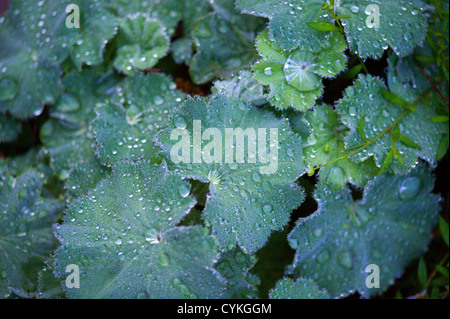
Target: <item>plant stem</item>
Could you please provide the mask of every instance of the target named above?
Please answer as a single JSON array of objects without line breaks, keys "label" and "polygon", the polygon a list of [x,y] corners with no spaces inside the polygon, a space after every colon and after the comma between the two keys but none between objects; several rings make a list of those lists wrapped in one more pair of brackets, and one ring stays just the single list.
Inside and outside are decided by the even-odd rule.
[{"label": "plant stem", "polygon": [[419,103],[431,92],[431,88],[426,91],[410,105],[407,108],[397,119],[374,138],[359,146],[355,146],[351,148],[359,147],[356,150],[339,157],[331,161],[319,166],[313,167],[314,171],[334,163],[358,153],[364,149],[372,144],[387,133],[391,131],[405,116],[409,114],[414,107]]}]

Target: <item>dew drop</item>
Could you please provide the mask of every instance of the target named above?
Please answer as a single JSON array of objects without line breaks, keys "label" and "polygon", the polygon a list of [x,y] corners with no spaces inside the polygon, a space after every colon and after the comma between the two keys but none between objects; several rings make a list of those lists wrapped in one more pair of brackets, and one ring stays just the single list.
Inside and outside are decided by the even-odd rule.
[{"label": "dew drop", "polygon": [[401,185],[399,190],[400,198],[403,200],[408,201],[413,199],[419,192],[421,186],[421,182],[419,178],[415,176],[414,177],[410,177],[404,180]]},{"label": "dew drop", "polygon": [[328,261],[329,260],[331,256],[328,250],[326,249],[321,252],[320,253],[317,257],[318,262],[320,263],[324,263]]},{"label": "dew drop", "polygon": [[338,261],[338,262],[341,266],[345,268],[350,269],[353,267],[352,256],[350,251],[346,250],[344,250],[339,253],[337,257]]},{"label": "dew drop", "polygon": [[272,210],[273,209],[271,204],[265,204],[263,207],[263,212],[266,213],[270,213]]},{"label": "dew drop", "polygon": [[170,257],[165,253],[163,253],[159,255],[158,260],[161,265],[161,266],[166,267],[168,266],[170,261]]},{"label": "dew drop", "polygon": [[181,117],[179,116],[174,119],[174,125],[178,128],[182,129],[186,128],[187,124],[185,120]]},{"label": "dew drop", "polygon": [[186,184],[183,184],[179,186],[178,191],[181,197],[186,198],[188,195],[189,197],[190,191],[190,186]]},{"label": "dew drop", "polygon": [[273,71],[271,67],[268,67],[264,69],[264,71],[265,75],[269,76],[273,74]]},{"label": "dew drop", "polygon": [[5,101],[12,100],[16,94],[17,89],[17,85],[15,81],[12,79],[8,77],[7,77],[0,80],[0,101]]}]

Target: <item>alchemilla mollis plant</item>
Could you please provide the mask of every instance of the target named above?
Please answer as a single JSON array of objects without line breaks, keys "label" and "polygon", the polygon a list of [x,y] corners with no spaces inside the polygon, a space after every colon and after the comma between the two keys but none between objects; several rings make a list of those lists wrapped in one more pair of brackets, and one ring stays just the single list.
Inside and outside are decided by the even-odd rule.
[{"label": "alchemilla mollis plant", "polygon": [[[9,298],[289,298],[397,297],[448,298],[448,214],[443,207],[448,188],[443,173],[448,166],[449,120],[448,0],[379,1],[375,0],[157,0],[135,1],[111,0],[3,0],[0,17],[0,297]],[[407,289],[395,288],[398,279]]]}]

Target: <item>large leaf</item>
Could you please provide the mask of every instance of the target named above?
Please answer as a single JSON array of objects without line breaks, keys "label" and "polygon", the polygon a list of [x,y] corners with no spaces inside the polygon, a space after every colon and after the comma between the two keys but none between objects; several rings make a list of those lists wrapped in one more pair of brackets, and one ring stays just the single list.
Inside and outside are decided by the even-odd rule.
[{"label": "large leaf", "polygon": [[314,106],[316,99],[323,94],[322,78],[332,78],[345,69],[347,59],[343,52],[346,48],[346,43],[343,36],[338,33],[334,34],[329,34],[325,36],[320,47],[317,52],[313,52],[308,48],[303,48],[292,51],[283,50],[277,42],[271,41],[267,30],[258,36],[257,43],[257,49],[263,60],[259,61],[254,67],[254,76],[256,80],[265,85],[270,85],[270,90],[269,101],[279,109],[285,109],[291,107],[301,111],[305,111]]},{"label": "large leaf", "polygon": [[332,23],[334,18],[325,11],[321,9],[321,5],[326,1],[320,0],[293,0],[289,1],[269,0],[237,0],[236,3],[238,8],[245,13],[270,18],[269,26],[270,30],[269,35],[270,39],[279,43],[284,50],[294,50],[300,47],[302,49],[310,48],[314,51],[319,51],[321,47],[321,43],[326,33],[322,31],[317,31],[306,24],[309,22],[323,22]]},{"label": "large leaf", "polygon": [[[425,38],[427,27],[426,9],[427,5],[421,0],[408,1],[404,0],[395,1],[352,0],[354,1],[334,1],[334,11],[337,16],[346,16],[341,19],[351,50],[365,59],[368,57],[381,58],[384,51],[390,46],[396,54],[403,56],[409,55],[417,45],[421,45]],[[270,39],[278,42],[283,49],[292,50],[299,48],[310,48],[315,51],[319,51],[325,32],[311,28],[307,23],[333,24],[334,18],[326,11],[321,9],[322,4],[331,2],[320,0],[294,0],[290,1],[264,0],[237,0],[237,6],[243,12],[259,16],[269,17]],[[377,19],[373,17],[379,17],[379,25]]]},{"label": "large leaf", "polygon": [[25,119],[41,114],[44,104],[50,104],[55,102],[61,91],[59,64],[68,56],[70,48],[77,37],[77,29],[68,29],[65,24],[66,17],[65,8],[71,2],[67,0],[58,0],[52,1],[44,0],[35,5],[31,5],[25,1],[11,1],[10,6],[5,16],[0,17],[0,50],[2,54],[0,58],[0,112],[9,110],[14,117]]},{"label": "large leaf", "polygon": [[50,118],[42,127],[40,133],[41,140],[50,155],[51,161],[51,166],[59,177],[63,179],[67,178],[73,168],[79,163],[94,156],[95,150],[95,142],[92,134],[89,129],[89,122],[95,117],[94,108],[96,104],[101,102],[111,94],[117,79],[112,75],[108,74],[102,75],[95,70],[89,69],[81,72],[73,71],[68,74],[64,77],[64,83],[66,87],[66,91],[57,102],[50,110]]},{"label": "large leaf", "polygon": [[[350,49],[364,59],[368,57],[373,58],[381,58],[385,50],[390,46],[397,55],[406,56],[411,54],[416,46],[421,45],[425,38],[427,27],[427,4],[421,0],[379,1],[365,0],[342,1],[336,10],[339,15],[344,14],[350,17],[342,20]],[[372,12],[374,16],[379,16],[379,25],[373,20],[369,16]]]},{"label": "large leaf", "polygon": [[74,263],[80,267],[80,289],[66,289],[70,298],[219,298],[223,286],[217,272],[212,269],[217,256],[216,243],[200,226],[175,227],[195,203],[195,199],[189,196],[189,184],[182,181],[179,177],[168,172],[165,164],[158,166],[145,162],[118,162],[110,176],[100,182],[95,189],[73,201],[65,212],[64,223],[55,228],[55,232],[62,245],[56,252],[55,271],[58,276],[64,279],[66,266]]},{"label": "large leaf", "polygon": [[[258,109],[252,106],[248,106],[242,101],[231,99],[223,95],[216,95],[207,103],[200,99],[189,99],[174,116],[168,127],[157,136],[158,143],[161,147],[170,167],[183,176],[210,184],[210,191],[204,212],[204,217],[207,223],[212,225],[213,232],[222,248],[232,248],[238,243],[245,252],[253,252],[262,247],[273,230],[281,229],[289,220],[290,212],[301,204],[304,197],[302,189],[293,182],[306,171],[302,159],[302,144],[298,137],[292,133],[286,120],[276,118],[271,112]],[[261,138],[256,142],[256,131],[261,131]],[[237,138],[231,135],[230,129],[238,133]],[[177,149],[184,144],[182,152]],[[185,158],[180,161],[179,154]],[[214,135],[207,136],[208,132]],[[182,134],[182,139],[177,141]]]},{"label": "large leaf", "polygon": [[[353,200],[350,189],[332,190],[322,184],[318,184],[315,194],[319,209],[312,215],[299,221],[289,236],[290,245],[297,250],[291,272],[299,276],[312,277],[321,288],[326,288],[333,297],[344,296],[357,291],[366,298],[380,293],[388,288],[403,272],[404,267],[415,258],[425,252],[431,237],[430,233],[437,221],[439,206],[439,196],[430,193],[433,188],[433,179],[429,170],[422,165],[407,175],[389,175],[377,177],[365,188],[362,200]],[[379,288],[369,288],[366,284],[366,280],[369,275],[366,271],[366,267],[372,264],[379,266]]]},{"label": "large leaf", "polygon": [[320,290],[318,286],[313,281],[309,279],[299,278],[298,280],[294,281],[288,278],[283,278],[282,280],[278,281],[276,285],[269,293],[271,299],[328,299],[329,297],[328,293],[324,290]]},{"label": "large leaf", "polygon": [[184,98],[184,94],[176,90],[176,85],[169,77],[159,74],[152,73],[147,75],[140,74],[126,79],[118,88],[112,102],[102,104],[96,111],[96,116],[92,124],[97,146],[97,153],[101,161],[105,164],[111,164],[121,159],[132,159],[151,158],[160,150],[152,142],[153,136],[162,128],[167,126],[167,119],[173,111],[177,109],[180,101]]},{"label": "large leaf", "polygon": [[[373,156],[377,166],[381,167],[392,148],[393,143],[403,159],[403,164],[397,159],[393,160],[390,166],[396,173],[405,172],[417,164],[418,158],[423,158],[431,163],[435,163],[439,142],[448,131],[448,125],[444,123],[436,123],[429,120],[437,114],[435,106],[428,98],[415,105],[415,112],[410,111],[398,123],[400,134],[419,146],[413,147],[391,137],[393,132],[388,132],[360,151],[350,157],[352,161],[361,162]],[[377,77],[360,75],[355,83],[346,89],[343,97],[335,107],[342,121],[350,130],[345,140],[346,147],[355,149],[365,143],[365,139],[361,135],[360,127],[363,126],[367,141],[376,138],[405,112],[407,108],[391,102],[383,97],[383,92],[387,89],[384,83]],[[402,96],[411,97],[410,88],[405,87]],[[414,102],[410,99],[406,104]]]},{"label": "large leaf", "polygon": [[0,185],[0,297],[7,297],[12,291],[16,294],[24,297],[29,296],[36,291],[38,271],[42,268],[44,260],[56,246],[56,241],[53,235],[51,225],[57,221],[57,215],[62,209],[64,205],[62,201],[41,198],[42,181],[35,172],[29,171],[15,179],[5,174],[1,174]]}]

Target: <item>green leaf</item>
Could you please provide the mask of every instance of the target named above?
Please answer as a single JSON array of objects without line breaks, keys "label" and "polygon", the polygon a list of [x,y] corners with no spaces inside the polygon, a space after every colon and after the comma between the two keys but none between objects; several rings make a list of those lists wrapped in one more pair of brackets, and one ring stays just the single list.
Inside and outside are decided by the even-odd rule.
[{"label": "green leaf", "polygon": [[249,270],[256,264],[256,258],[245,254],[240,248],[235,248],[235,249],[222,253],[215,267],[226,280],[227,284],[226,283],[227,288],[222,298],[227,299],[253,299],[257,298],[257,290],[256,288],[260,283],[258,276],[250,273]]},{"label": "green leaf", "polygon": [[80,32],[79,37],[71,52],[71,56],[76,66],[77,66],[80,70],[83,64],[92,65],[96,65],[103,62],[103,55],[106,44],[116,35],[118,29],[119,21],[118,17],[113,14],[100,3],[87,0],[78,0],[77,3],[80,7]]},{"label": "green leaf", "polygon": [[331,31],[339,31],[339,28],[337,27],[333,24],[325,22],[307,22],[306,24],[313,29],[319,31],[326,31],[324,32]]},{"label": "green leaf", "polygon": [[17,295],[24,297],[31,297],[36,292],[38,271],[42,268],[44,260],[57,245],[51,229],[52,224],[57,221],[57,214],[64,208],[64,203],[55,199],[41,198],[41,189],[43,181],[32,171],[28,171],[15,179],[6,175],[0,176],[0,263],[0,289],[1,297],[6,298],[12,291]]},{"label": "green leaf", "polygon": [[254,79],[253,74],[249,71],[240,71],[237,75],[228,80],[218,81],[214,82],[212,89],[213,94],[222,93],[230,98],[238,99],[247,103],[252,103],[257,105],[267,103],[265,98],[264,87]]},{"label": "green leaf", "polygon": [[449,228],[448,224],[445,219],[441,216],[439,216],[439,226],[441,234],[442,237],[447,246],[449,246]]},{"label": "green leaf", "polygon": [[65,22],[66,17],[65,8],[70,2],[66,0],[60,0],[50,1],[46,0],[40,2],[31,9],[30,5],[23,1],[12,1],[6,15],[0,18],[0,50],[2,54],[0,58],[0,113],[9,111],[14,118],[25,119],[36,116],[42,113],[44,104],[51,104],[56,101],[62,89],[61,85],[59,64],[68,56],[70,48],[77,38],[77,29],[70,29],[66,27]]},{"label": "green leaf", "polygon": [[393,157],[396,161],[397,160],[400,165],[404,166],[404,161],[402,156],[400,152],[396,149],[395,145],[392,146]]},{"label": "green leaf", "polygon": [[101,165],[95,156],[94,156],[89,159],[86,159],[82,162],[77,165],[71,172],[66,182],[65,186],[70,197],[75,198],[87,194],[89,190],[93,189],[97,185],[99,181],[106,177],[108,173],[112,170],[108,167]]},{"label": "green leaf", "polygon": [[278,281],[275,288],[270,291],[269,294],[271,299],[328,299],[330,298],[328,294],[325,290],[320,290],[316,283],[313,280],[309,279],[300,278],[295,281],[288,278],[284,278]]},{"label": "green leaf", "polygon": [[416,143],[410,140],[405,136],[404,135],[400,135],[400,138],[399,138],[401,142],[402,143],[407,146],[411,148],[420,149],[422,148]]},{"label": "green leaf", "polygon": [[[401,276],[405,267],[413,260],[425,252],[431,238],[430,232],[436,224],[439,208],[439,196],[431,193],[433,186],[433,179],[429,170],[425,165],[420,165],[406,175],[386,175],[377,177],[365,188],[362,200],[353,200],[349,189],[334,191],[319,183],[314,196],[318,203],[319,210],[307,218],[301,219],[289,236],[290,245],[297,250],[290,272],[298,276],[312,277],[319,287],[327,289],[332,297],[345,296],[357,291],[365,298],[379,294],[393,284],[395,279]],[[367,265],[376,264],[380,270],[379,288],[368,288],[365,283],[369,274],[365,272]]]},{"label": "green leaf", "polygon": [[[399,56],[406,56],[411,54],[416,46],[421,45],[425,39],[427,28],[427,19],[426,17],[428,8],[427,4],[420,0],[409,1],[403,0],[394,2],[390,1],[382,1],[374,3],[372,0],[355,0],[351,1],[342,1],[336,8],[337,15],[345,14],[351,17],[347,20],[342,22],[351,51],[364,59],[368,57],[378,59],[382,57],[385,50],[389,47]],[[373,17],[379,17],[379,24],[377,24]]]},{"label": "green leaf", "polygon": [[347,79],[352,79],[356,77],[361,71],[363,68],[363,64],[361,63],[354,66],[344,73],[343,72],[342,76]]},{"label": "green leaf", "polygon": [[423,257],[421,257],[418,264],[418,275],[419,281],[421,285],[422,289],[425,289],[428,279],[427,269],[425,261]]},{"label": "green leaf", "polygon": [[397,124],[393,127],[392,132],[392,141],[394,144],[398,141],[400,140],[401,136],[401,134],[400,129],[398,124]]},{"label": "green leaf", "polygon": [[358,129],[361,136],[364,141],[367,142],[368,140],[365,134],[364,128],[365,124],[365,120],[366,116],[365,114],[359,121],[358,125]]},{"label": "green leaf", "polygon": [[442,276],[448,280],[449,278],[449,271],[448,267],[445,267],[440,265],[436,265],[436,269]]},{"label": "green leaf", "polygon": [[430,121],[437,123],[444,123],[449,122],[449,116],[447,115],[437,115],[439,116],[435,116],[429,119],[432,120]]},{"label": "green leaf", "polygon": [[38,279],[39,287],[39,298],[44,299],[62,299],[66,297],[65,290],[64,292],[63,286],[59,279],[55,277],[51,264],[49,265],[50,261],[48,261],[44,267],[39,273]]},{"label": "green leaf", "polygon": [[179,102],[184,98],[184,94],[176,90],[176,85],[170,78],[161,74],[151,73],[147,75],[139,74],[133,77],[128,77],[118,88],[111,101],[101,104],[96,111],[96,116],[92,124],[92,128],[95,135],[97,154],[103,164],[108,165],[123,159],[131,159],[135,160],[145,158],[149,159],[160,150],[152,142],[153,136],[161,129],[167,126],[167,117],[178,108]]},{"label": "green leaf", "polygon": [[443,158],[446,154],[449,148],[449,135],[447,132],[447,135],[442,137],[439,143],[438,149],[436,155],[436,159],[439,160]]},{"label": "green leaf", "polygon": [[195,53],[190,66],[190,74],[195,83],[206,83],[218,77],[223,78],[227,78],[236,70],[256,60],[257,56],[254,46],[254,41],[257,33],[263,29],[265,20],[246,15],[240,14],[234,7],[233,1],[225,0],[217,0],[211,3],[214,7],[214,12],[199,20],[193,29],[192,34],[197,52]]},{"label": "green leaf", "polygon": [[[223,95],[216,95],[207,103],[201,99],[191,99],[186,101],[170,122],[168,128],[164,130],[156,137],[170,168],[177,171],[181,176],[209,183],[210,189],[203,215],[206,223],[212,226],[212,232],[222,248],[231,248],[238,244],[246,252],[254,252],[265,244],[272,231],[280,229],[289,221],[290,212],[301,204],[304,197],[302,189],[293,182],[306,171],[302,158],[302,143],[290,130],[289,125],[284,118],[278,119],[271,112],[248,106],[243,102],[229,98]],[[206,129],[212,129],[216,133],[208,138],[205,134]],[[256,144],[256,132],[266,133]],[[272,158],[272,165],[265,157],[263,151]],[[232,139],[230,128],[237,137]],[[278,143],[277,156],[273,153]],[[226,143],[221,143],[224,136]],[[252,135],[255,139],[251,142]]]},{"label": "green leaf", "polygon": [[93,134],[89,131],[89,122],[95,117],[94,108],[96,104],[104,100],[112,92],[117,80],[113,75],[107,74],[103,75],[92,69],[80,72],[74,71],[66,75],[63,80],[67,90],[50,110],[50,118],[42,127],[40,133],[41,140],[51,159],[50,166],[61,179],[65,180],[69,176],[70,172],[77,164],[93,157],[95,152],[95,143]]},{"label": "green leaf", "polygon": [[317,98],[322,95],[323,91],[322,78],[333,78],[338,74],[345,69],[347,59],[343,52],[346,48],[346,43],[342,35],[338,34],[330,34],[326,35],[322,43],[321,51],[316,52],[312,52],[309,48],[296,50],[291,52],[283,50],[277,43],[270,40],[268,31],[267,30],[258,36],[256,44],[259,54],[264,58],[253,67],[255,79],[259,82],[270,87],[269,101],[279,109],[285,109],[291,107],[300,111],[305,111],[313,107]]},{"label": "green leaf", "polygon": [[285,1],[273,0],[237,0],[236,5],[242,12],[258,16],[269,18],[269,38],[273,41],[277,41],[284,50],[306,49],[309,48],[314,51],[320,51],[322,42],[328,34],[322,31],[315,30],[308,26],[308,22],[316,22],[334,23],[334,18],[321,8],[324,0],[310,0],[306,1],[300,0]]},{"label": "green leaf", "polygon": [[199,226],[175,227],[195,204],[195,200],[184,191],[190,185],[177,176],[168,172],[165,164],[158,166],[145,162],[120,162],[115,165],[110,176],[100,182],[95,189],[73,201],[65,212],[64,223],[55,228],[55,233],[62,244],[55,253],[55,272],[61,279],[66,276],[65,269],[68,264],[77,264],[80,269],[80,289],[66,289],[69,298],[218,298],[223,290],[223,285],[217,272],[212,269],[217,256],[216,244],[212,238],[205,234],[205,230]]},{"label": "green leaf", "polygon": [[[366,123],[365,132],[368,140],[376,139],[373,143],[349,158],[356,162],[361,162],[373,156],[377,166],[381,167],[384,160],[392,148],[393,142],[389,133],[379,136],[382,131],[386,129],[405,112],[405,108],[389,102],[384,99],[381,92],[386,89],[381,79],[371,76],[360,75],[354,84],[345,90],[344,97],[336,104],[336,110],[340,116],[342,121],[350,130],[345,140],[348,149],[365,143],[358,131],[358,124],[362,116],[366,116]],[[448,126],[442,123],[433,123],[427,119],[438,111],[425,100],[416,105],[416,113],[410,112],[398,123],[400,131],[418,145],[421,149],[409,147],[398,141],[394,146],[402,155],[404,166],[397,161],[393,161],[389,166],[396,173],[406,172],[416,164],[418,158],[422,158],[434,164],[440,139],[448,132]],[[405,89],[405,97],[409,94]]]},{"label": "green leaf", "polygon": [[[303,122],[307,124],[310,130],[307,134],[302,134],[302,139],[306,141],[307,145],[304,150],[305,156],[305,162],[309,165],[314,167],[328,163],[346,154],[344,146],[344,139],[349,130],[340,123],[337,115],[331,106],[325,105],[318,105],[314,110],[306,112]],[[376,175],[377,169],[372,159],[361,163],[355,163],[346,158],[344,158],[339,161],[328,165],[320,169],[319,176],[321,182],[325,182],[336,188],[342,188],[349,182],[359,187],[364,187],[367,182]]]},{"label": "green leaf", "polygon": [[173,40],[171,49],[172,53],[172,56],[174,60],[177,64],[183,64],[190,65],[191,60],[194,54],[193,40],[189,38],[182,38],[174,41]]},{"label": "green leaf", "polygon": [[390,102],[397,105],[406,107],[410,104],[404,100],[400,97],[394,93],[385,89],[382,89],[381,92],[384,98]]},{"label": "green leaf", "polygon": [[379,174],[382,174],[388,169],[392,162],[394,157],[394,150],[392,147],[391,149],[384,159],[382,164],[379,170]]},{"label": "green leaf", "polygon": [[13,142],[18,136],[22,130],[22,128],[21,123],[13,118],[9,115],[0,113],[0,143],[11,142]]},{"label": "green leaf", "polygon": [[153,67],[157,62],[167,54],[169,48],[170,40],[163,25],[157,20],[150,18],[147,14],[139,13],[123,19],[120,24],[118,44],[119,48],[114,63],[114,67],[118,70],[128,75],[131,75],[138,71]]}]

